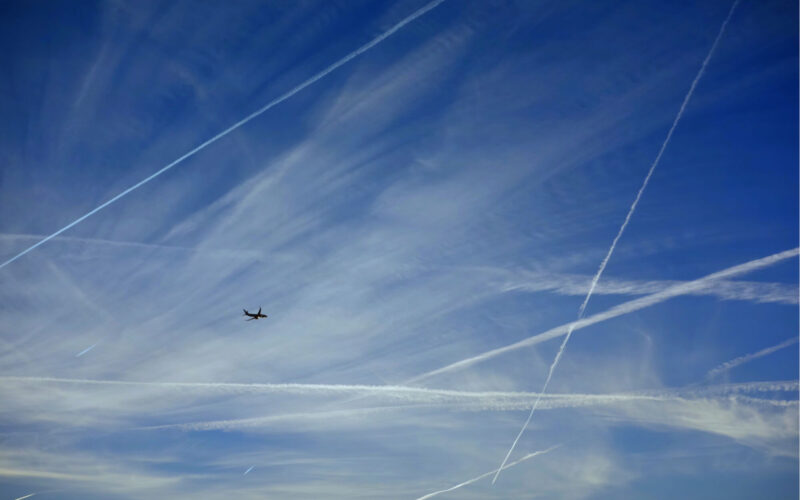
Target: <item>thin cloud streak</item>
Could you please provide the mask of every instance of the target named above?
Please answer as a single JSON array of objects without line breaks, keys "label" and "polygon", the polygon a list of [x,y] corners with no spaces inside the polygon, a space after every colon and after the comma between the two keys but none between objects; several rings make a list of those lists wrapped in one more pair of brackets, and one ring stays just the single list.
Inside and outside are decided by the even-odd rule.
[{"label": "thin cloud streak", "polygon": [[248,468],[243,474],[243,476],[247,475],[252,469],[253,471],[254,466],[252,466]]},{"label": "thin cloud streak", "polygon": [[75,355],[76,359],[78,357],[80,357],[92,350],[97,344],[98,343],[96,343],[85,349],[79,353]]},{"label": "thin cloud streak", "polygon": [[[661,147],[654,161],[649,170],[641,187],[608,251],[592,281],[590,288],[578,311],[578,320],[582,319],[587,305],[597,284],[613,253],[625,229],[629,223],[642,196],[672,136],[675,129],[681,118],[698,82],[702,76],[708,63],[712,56],[739,1],[735,0],[729,12],[720,29],[718,34],[689,89]],[[527,419],[515,439],[492,480],[493,485],[530,422],[535,412],[542,393],[546,392],[548,385],[575,328],[574,325],[569,327],[566,335],[550,367],[539,397],[532,407]]]},{"label": "thin cloud streak", "polygon": [[715,281],[744,274],[773,265],[790,258],[800,256],[800,248],[794,248],[765,257],[734,266],[708,275],[701,278],[676,285],[659,292],[623,303],[605,311],[573,322],[558,326],[544,332],[503,347],[497,348],[450,364],[445,366],[419,375],[405,381],[405,384],[420,382],[433,376],[464,368],[521,348],[528,347],[566,334],[570,329],[577,330],[614,318],[655,305],[675,297],[686,295],[705,288]]},{"label": "thin cloud streak", "polygon": [[167,171],[205,148],[220,139],[311,85],[378,44],[408,24],[444,2],[446,0],[434,0],[416,11],[396,24],[391,28],[364,45],[344,57],[264,106],[183,155],[154,173],[89,212],[6,261],[0,264],[0,269],[71,228]]},{"label": "thin cloud streak", "polygon": [[723,363],[709,371],[705,378],[710,379],[715,377],[722,373],[753,360],[770,354],[794,344],[798,342],[798,337],[792,337],[778,344],[753,353],[741,356],[727,362]]},{"label": "thin cloud streak", "polygon": [[[468,480],[449,488],[431,493],[418,498],[417,500],[425,500],[446,492],[450,492],[473,483],[479,480],[494,474],[497,471],[490,471],[474,478]],[[561,446],[560,444],[546,449],[530,453],[515,461],[503,466],[503,469],[507,469],[537,456],[545,454]]]}]

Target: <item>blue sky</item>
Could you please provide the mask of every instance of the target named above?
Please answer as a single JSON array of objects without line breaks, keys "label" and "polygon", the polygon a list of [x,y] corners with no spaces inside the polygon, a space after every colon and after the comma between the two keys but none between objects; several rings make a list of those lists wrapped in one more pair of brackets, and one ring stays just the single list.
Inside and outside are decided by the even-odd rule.
[{"label": "blue sky", "polygon": [[[491,479],[525,420],[569,328],[730,9],[726,2],[402,1],[325,2],[4,2],[0,35],[6,69],[0,76],[0,286],[0,490],[3,498],[129,499],[142,498],[523,498],[792,498],[798,485],[798,11],[794,1],[739,2],[676,128],[567,345],[534,417],[494,486]],[[21,253],[275,100],[275,105],[41,246]],[[244,323],[240,310],[261,306],[270,318]]]}]

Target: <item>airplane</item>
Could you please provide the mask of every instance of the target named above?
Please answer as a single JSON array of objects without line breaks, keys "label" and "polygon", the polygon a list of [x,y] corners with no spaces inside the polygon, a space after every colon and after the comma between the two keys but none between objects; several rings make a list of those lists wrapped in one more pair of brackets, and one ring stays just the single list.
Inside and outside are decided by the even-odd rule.
[{"label": "airplane", "polygon": [[245,309],[243,309],[244,315],[250,317],[246,321],[256,320],[260,318],[266,318],[269,316],[261,313],[261,307],[260,307],[257,313],[250,313]]}]

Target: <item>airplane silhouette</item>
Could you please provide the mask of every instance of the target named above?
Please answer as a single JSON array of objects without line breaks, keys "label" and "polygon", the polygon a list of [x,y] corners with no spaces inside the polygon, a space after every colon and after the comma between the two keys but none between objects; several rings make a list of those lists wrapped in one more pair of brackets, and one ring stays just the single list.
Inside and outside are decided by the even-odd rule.
[{"label": "airplane silhouette", "polygon": [[260,307],[257,313],[250,313],[245,309],[243,309],[244,315],[250,317],[246,321],[256,320],[260,318],[266,318],[269,316],[261,313],[261,307]]}]

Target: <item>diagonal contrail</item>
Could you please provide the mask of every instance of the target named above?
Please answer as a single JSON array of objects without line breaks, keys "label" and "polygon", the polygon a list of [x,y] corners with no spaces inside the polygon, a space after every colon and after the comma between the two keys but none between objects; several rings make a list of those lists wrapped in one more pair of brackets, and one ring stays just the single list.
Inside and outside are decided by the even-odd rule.
[{"label": "diagonal contrail", "polygon": [[435,0],[422,7],[387,30],[372,40],[280,96],[246,117],[214,136],[146,178],[139,182],[67,225],[1,264],[0,269],[74,226],[164,173],[193,155],[277,105],[293,96],[299,92],[378,44],[408,24],[444,2],[446,0]]},{"label": "diagonal contrail", "polygon": [[531,346],[564,335],[571,330],[576,330],[661,303],[672,298],[685,295],[708,286],[715,281],[740,275],[770,266],[800,255],[800,248],[794,248],[765,257],[734,266],[708,275],[698,279],[678,284],[656,293],[620,304],[605,311],[585,318],[555,327],[517,342],[482,353],[421,374],[405,381],[404,384],[419,382],[427,378],[470,366],[518,349]]},{"label": "diagonal contrail", "polygon": [[710,379],[718,375],[735,367],[753,360],[770,354],[798,342],[799,338],[795,336],[788,339],[778,344],[753,353],[741,356],[719,365],[708,372],[705,379]]},{"label": "diagonal contrail", "polygon": [[[440,494],[452,491],[467,485],[471,484],[492,474],[496,471],[491,471],[446,489],[433,492],[418,498],[417,500],[425,500],[431,498]],[[531,453],[530,453],[515,461],[503,466],[503,469],[507,469],[520,463],[526,461],[539,455],[545,454],[561,446],[562,445],[556,445],[549,448]]]},{"label": "diagonal contrail", "polygon": [[92,350],[97,344],[98,343],[96,343],[85,349],[79,353],[75,355],[76,359],[78,357],[80,357],[85,354]]},{"label": "diagonal contrail", "polygon": [[[735,0],[695,78],[691,84],[690,88],[683,101],[680,108],[656,157],[648,172],[640,189],[608,251],[592,281],[590,288],[578,311],[578,320],[582,319],[585,309],[598,282],[617,244],[629,222],[668,144],[677,125],[681,118],[698,82],[702,76],[708,63],[712,56],[739,1]],[[493,485],[530,422],[541,398],[537,398],[522,428],[514,441],[492,480]],[[574,329],[571,325],[552,363],[540,394],[545,392],[555,370]]]}]

